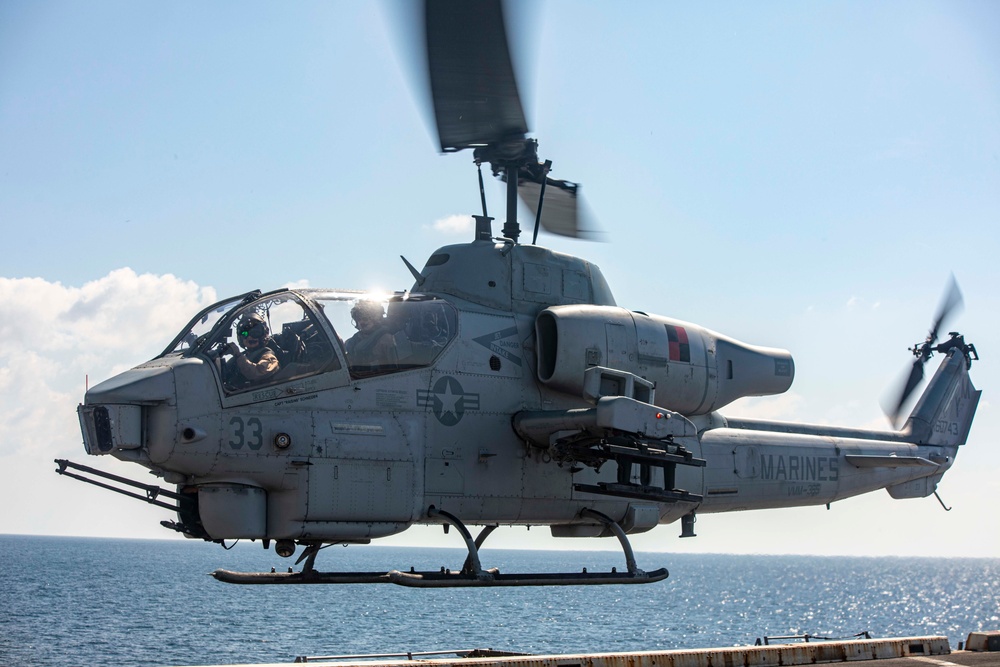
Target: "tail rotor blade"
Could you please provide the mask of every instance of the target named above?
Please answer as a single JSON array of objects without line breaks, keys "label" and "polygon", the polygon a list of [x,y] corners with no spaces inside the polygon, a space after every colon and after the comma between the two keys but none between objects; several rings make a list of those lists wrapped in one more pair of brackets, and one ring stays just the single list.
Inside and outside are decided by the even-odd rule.
[{"label": "tail rotor blade", "polygon": [[942,326],[944,322],[953,312],[961,307],[963,303],[963,297],[956,280],[952,273],[948,287],[940,305],[933,324],[928,336],[928,342],[932,344],[937,340]]},{"label": "tail rotor blade", "polygon": [[914,361],[904,382],[901,383],[901,389],[892,395],[899,397],[882,403],[883,410],[894,428],[898,427],[899,422],[903,407],[915,389],[919,386],[923,379],[924,375],[924,358],[919,358]]},{"label": "tail rotor blade", "polygon": [[963,303],[962,293],[953,274],[952,274],[945,292],[925,341],[914,345],[910,350],[915,357],[905,381],[901,383],[901,389],[897,394],[898,398],[881,404],[883,409],[895,429],[897,425],[904,405],[924,378],[924,365],[938,349],[935,346],[944,323]]}]

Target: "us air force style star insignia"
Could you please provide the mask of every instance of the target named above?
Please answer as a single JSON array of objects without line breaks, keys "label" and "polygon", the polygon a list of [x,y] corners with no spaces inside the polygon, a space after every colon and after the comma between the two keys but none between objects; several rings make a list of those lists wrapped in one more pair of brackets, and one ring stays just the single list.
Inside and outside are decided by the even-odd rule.
[{"label": "us air force style star insignia", "polygon": [[430,391],[422,390],[417,390],[417,407],[430,407],[440,423],[446,426],[455,426],[462,418],[466,410],[478,410],[480,403],[480,395],[476,393],[465,393],[457,379],[449,376],[439,378]]},{"label": "us air force style star insignia", "polygon": [[472,339],[480,345],[488,349],[499,357],[503,358],[519,366],[523,365],[521,358],[511,350],[520,350],[520,344],[517,338],[517,327],[511,327]]}]

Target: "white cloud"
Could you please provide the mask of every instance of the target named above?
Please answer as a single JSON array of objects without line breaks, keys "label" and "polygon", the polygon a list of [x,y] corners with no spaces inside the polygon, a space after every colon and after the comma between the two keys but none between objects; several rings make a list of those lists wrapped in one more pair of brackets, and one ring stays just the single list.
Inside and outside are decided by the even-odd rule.
[{"label": "white cloud", "polygon": [[79,288],[65,286],[38,278],[20,279],[0,278],[0,336],[5,342],[0,358],[21,349],[29,349],[45,354],[68,353],[107,356],[107,352],[119,353],[162,348],[196,310],[216,299],[214,290],[183,281],[171,275],[157,276],[149,274],[138,275],[130,269],[124,267]]},{"label": "white cloud", "polygon": [[77,288],[38,278],[18,279],[0,278],[0,403],[4,407],[0,424],[0,466],[14,472],[6,485],[0,486],[0,505],[13,508],[30,502],[33,512],[7,512],[0,521],[0,532],[67,532],[46,522],[58,522],[85,509],[76,506],[74,492],[80,491],[52,473],[52,458],[70,456],[78,459],[84,454],[75,409],[83,397],[88,379],[90,386],[161,353],[192,315],[216,300],[215,291],[169,275],[138,274],[125,267]]},{"label": "white cloud", "polygon": [[444,234],[453,235],[463,234],[470,235],[474,229],[474,222],[472,217],[468,215],[453,215],[437,220],[430,225],[430,229]]},{"label": "white cloud", "polygon": [[851,310],[864,307],[872,311],[876,311],[881,307],[881,302],[877,301],[868,304],[866,300],[852,295],[847,301],[845,305],[846,309]]},{"label": "white cloud", "polygon": [[793,421],[800,420],[804,401],[801,395],[794,392],[787,392],[776,396],[756,397],[747,397],[739,399],[720,411],[727,416],[734,417],[779,421]]},{"label": "white cloud", "polygon": [[16,404],[27,388],[52,391],[60,394],[71,389],[76,393],[83,387],[84,375],[89,374],[92,382],[139,363],[159,353],[197,311],[216,300],[215,291],[172,276],[139,275],[124,267],[77,288],[37,278],[23,279],[0,278],[0,337],[5,343],[0,349],[0,366],[5,370],[0,389],[18,394],[8,397]]}]

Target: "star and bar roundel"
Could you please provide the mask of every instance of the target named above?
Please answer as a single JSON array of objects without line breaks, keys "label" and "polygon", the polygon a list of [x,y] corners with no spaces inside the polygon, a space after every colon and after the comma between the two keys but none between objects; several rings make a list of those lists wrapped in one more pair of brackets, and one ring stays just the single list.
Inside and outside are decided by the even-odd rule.
[{"label": "star and bar roundel", "polygon": [[480,393],[466,393],[457,379],[451,376],[443,376],[436,381],[431,390],[417,390],[417,407],[431,408],[438,421],[445,426],[453,426],[459,423],[467,410],[478,410],[480,406]]}]

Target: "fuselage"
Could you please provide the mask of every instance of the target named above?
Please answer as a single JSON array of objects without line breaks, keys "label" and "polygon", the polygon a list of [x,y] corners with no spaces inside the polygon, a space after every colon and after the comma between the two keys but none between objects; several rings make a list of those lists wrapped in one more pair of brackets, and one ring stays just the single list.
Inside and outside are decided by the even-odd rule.
[{"label": "fuselage", "polygon": [[[888,486],[895,497],[927,496],[954,458],[955,442],[911,444],[900,434],[808,429],[789,433],[774,425],[727,422],[715,409],[738,397],[782,392],[790,385],[794,367],[786,351],[748,346],[691,324],[618,308],[599,270],[583,260],[531,246],[480,242],[441,249],[431,257],[411,291],[388,296],[308,289],[244,295],[213,306],[195,318],[162,355],[90,390],[80,411],[88,451],[137,462],[196,500],[196,510],[180,517],[186,533],[210,539],[255,538],[351,542],[383,537],[428,520],[429,507],[446,510],[468,524],[546,525],[558,536],[600,535],[604,528],[580,513],[596,509],[635,533],[697,513],[821,504]],[[578,414],[590,420],[603,397],[622,396],[627,384],[632,399],[673,423],[668,442],[704,465],[654,466],[579,465],[553,458],[552,445],[567,435]],[[260,382],[235,375],[239,321],[252,311],[265,317],[281,370]],[[377,302],[384,308],[382,348],[392,348],[391,359],[360,359],[349,312],[360,302]],[[627,489],[669,488],[685,492],[668,501],[639,492],[621,495]],[[515,415],[534,415],[535,431],[514,428]],[[595,435],[618,433],[597,419]],[[590,369],[607,370],[593,383],[583,377]],[[562,426],[544,429],[548,416]],[[592,493],[616,485],[619,493]]]}]

